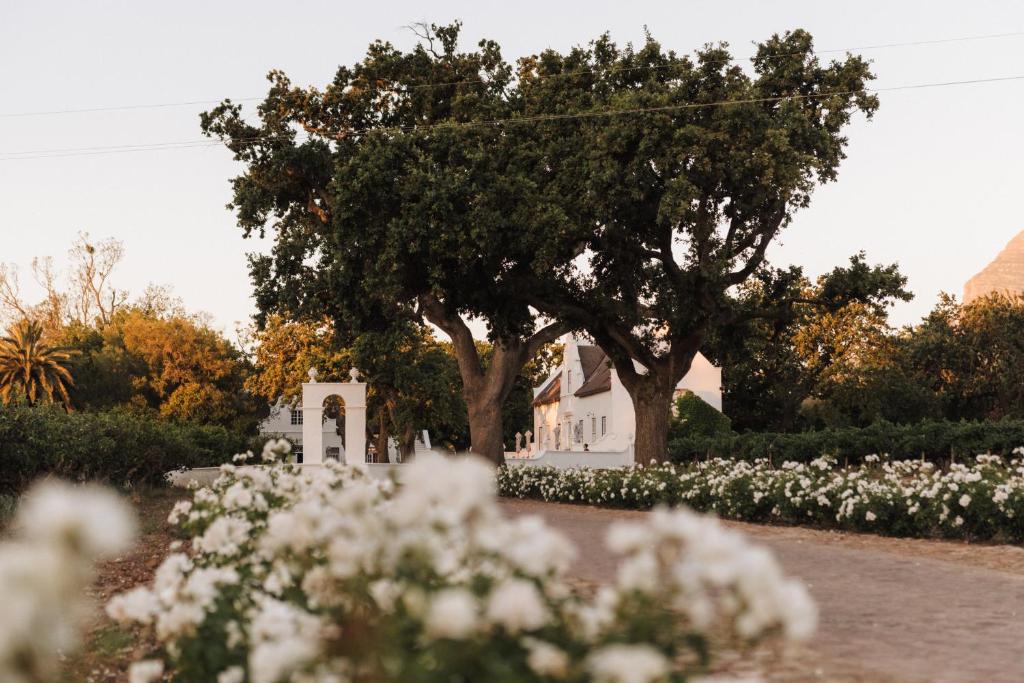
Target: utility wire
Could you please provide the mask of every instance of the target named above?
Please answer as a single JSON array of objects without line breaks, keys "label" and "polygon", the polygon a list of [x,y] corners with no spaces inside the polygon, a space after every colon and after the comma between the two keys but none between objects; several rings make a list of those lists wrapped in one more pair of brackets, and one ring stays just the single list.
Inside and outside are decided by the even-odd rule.
[{"label": "utility wire", "polygon": [[[657,113],[707,108],[825,98],[829,97],[993,83],[998,83],[1024,80],[1024,75],[1008,76],[913,84],[887,87],[739,99],[702,103],[686,103],[653,107],[595,110],[557,114],[545,114],[488,120],[341,130],[335,136],[348,136],[373,133],[393,133],[422,132],[438,129],[453,129],[541,122],[601,118],[632,114]],[[18,152],[0,152],[0,162],[54,157],[87,156],[98,154],[117,153],[218,146],[226,143],[220,140],[199,139],[188,141],[175,141],[144,144],[38,150]],[[283,133],[230,140],[230,142],[257,142],[292,137]],[[331,135],[317,134],[317,137],[330,138]]]},{"label": "utility wire", "polygon": [[[24,118],[89,113],[157,109],[219,104],[224,100],[193,100],[188,101],[142,104],[117,105],[17,112],[0,113],[0,119]],[[952,43],[1010,38],[1024,36],[1024,31],[913,41],[877,44],[812,51],[812,55],[829,54],[919,46],[925,46]],[[607,74],[643,70],[656,70],[673,68],[677,65],[641,65],[629,67],[617,67],[606,69],[578,70],[535,76],[535,81],[595,74]],[[472,84],[489,82],[479,78],[454,81],[401,86],[400,90],[414,90]],[[262,101],[262,97],[231,98],[233,102]],[[770,58],[776,59],[803,54],[798,52],[774,54]],[[752,59],[752,54],[744,59]]]}]

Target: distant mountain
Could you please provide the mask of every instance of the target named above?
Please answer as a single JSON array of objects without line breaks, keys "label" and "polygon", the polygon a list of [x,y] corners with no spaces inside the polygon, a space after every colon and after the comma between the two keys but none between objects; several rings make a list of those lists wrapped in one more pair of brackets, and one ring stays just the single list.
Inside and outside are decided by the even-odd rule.
[{"label": "distant mountain", "polygon": [[1024,230],[1014,237],[989,265],[970,279],[964,284],[963,297],[964,303],[993,292],[1024,294]]}]

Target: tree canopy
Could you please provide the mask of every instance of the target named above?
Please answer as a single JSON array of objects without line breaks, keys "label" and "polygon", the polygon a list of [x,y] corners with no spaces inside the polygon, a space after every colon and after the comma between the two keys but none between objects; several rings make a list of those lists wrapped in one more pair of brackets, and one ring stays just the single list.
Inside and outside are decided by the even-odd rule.
[{"label": "tree canopy", "polygon": [[[790,272],[766,267],[767,248],[823,183],[835,180],[846,144],[844,129],[857,112],[871,117],[879,103],[865,88],[873,77],[866,61],[853,55],[824,64],[815,55],[810,34],[798,29],[762,42],[747,68],[735,61],[725,45],[707,45],[692,57],[665,50],[651,35],[639,46],[618,47],[607,35],[563,53],[551,49],[508,64],[493,41],[481,41],[475,51],[459,52],[459,24],[424,27],[420,44],[407,53],[377,41],[359,64],[341,67],[325,89],[295,87],[282,72],[270,73],[271,88],[253,124],[229,100],[202,117],[203,131],[224,141],[246,168],[234,181],[233,208],[246,235],[274,233],[272,254],[252,257],[251,270],[261,312],[330,316],[338,329],[375,330],[401,319],[428,319],[451,336],[462,378],[475,450],[500,460],[500,409],[527,359],[566,329],[586,330],[609,354],[637,409],[637,458],[663,458],[672,391],[712,331],[746,317],[778,314],[786,302],[773,298],[770,311],[751,311],[738,302],[733,290],[751,278],[792,280]],[[890,270],[857,264],[824,286],[831,299],[870,300],[893,288]],[[485,368],[464,318],[484,319],[495,353]],[[552,322],[538,331],[539,313]]]}]

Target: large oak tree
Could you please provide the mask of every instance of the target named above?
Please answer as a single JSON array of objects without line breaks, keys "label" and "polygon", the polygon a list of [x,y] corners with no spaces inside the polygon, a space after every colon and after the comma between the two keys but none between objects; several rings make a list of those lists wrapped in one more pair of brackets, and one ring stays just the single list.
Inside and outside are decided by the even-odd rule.
[{"label": "large oak tree", "polygon": [[[780,286],[762,310],[749,308],[736,290],[754,276],[784,281],[788,272],[768,269],[765,253],[798,210],[807,206],[817,185],[835,180],[847,141],[844,131],[855,112],[871,117],[879,102],[865,89],[872,76],[867,63],[857,55],[824,64],[815,56],[810,34],[797,30],[760,43],[746,68],[723,46],[707,46],[691,57],[664,50],[652,37],[639,47],[618,47],[607,37],[564,53],[549,50],[522,62],[519,86],[551,166],[574,230],[561,238],[577,245],[577,257],[560,265],[556,276],[522,283],[536,308],[587,332],[608,353],[636,408],[636,460],[660,460],[666,457],[666,439],[673,390],[711,333],[748,317],[779,315],[787,309],[790,288]],[[832,302],[870,300],[898,285],[889,268],[870,268],[861,263],[839,269],[823,287]]]},{"label": "large oak tree", "polygon": [[[532,267],[540,249],[527,238],[542,235],[553,263],[570,257],[571,246],[559,237],[568,227],[553,185],[544,181],[550,173],[543,150],[532,143],[528,127],[512,130],[484,123],[517,113],[513,68],[503,60],[497,45],[485,40],[472,52],[457,51],[458,24],[424,29],[421,43],[407,53],[381,41],[373,44],[360,64],[340,67],[333,81],[322,90],[294,87],[281,72],[270,73],[271,89],[258,109],[259,123],[247,122],[239,106],[228,101],[202,117],[203,131],[223,139],[246,169],[234,180],[233,208],[246,235],[274,233],[273,253],[251,258],[258,310],[291,316],[332,317],[339,332],[382,332],[407,320],[428,319],[451,338],[461,374],[473,451],[500,463],[503,459],[502,408],[524,365],[544,346],[569,329],[564,323],[539,319],[513,274]],[[489,358],[481,358],[466,317],[484,320],[492,346]]]}]

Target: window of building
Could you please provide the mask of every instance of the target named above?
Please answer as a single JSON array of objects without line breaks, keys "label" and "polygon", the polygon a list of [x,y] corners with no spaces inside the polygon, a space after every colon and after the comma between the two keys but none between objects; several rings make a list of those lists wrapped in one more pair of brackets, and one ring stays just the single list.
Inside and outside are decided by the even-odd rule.
[{"label": "window of building", "polygon": [[592,418],[591,430],[592,432],[592,440],[597,438],[597,420],[596,416]]},{"label": "window of building", "polygon": [[295,457],[295,461],[298,465],[303,463],[303,447],[301,443],[293,444],[292,451]]},{"label": "window of building", "polygon": [[601,434],[603,437],[606,433],[606,416],[602,416],[601,419]]},{"label": "window of building", "polygon": [[290,409],[290,425],[303,425],[303,414],[301,409]]},{"label": "window of building", "polygon": [[331,459],[338,460],[340,455],[340,447],[327,447],[326,452],[326,458]]}]

